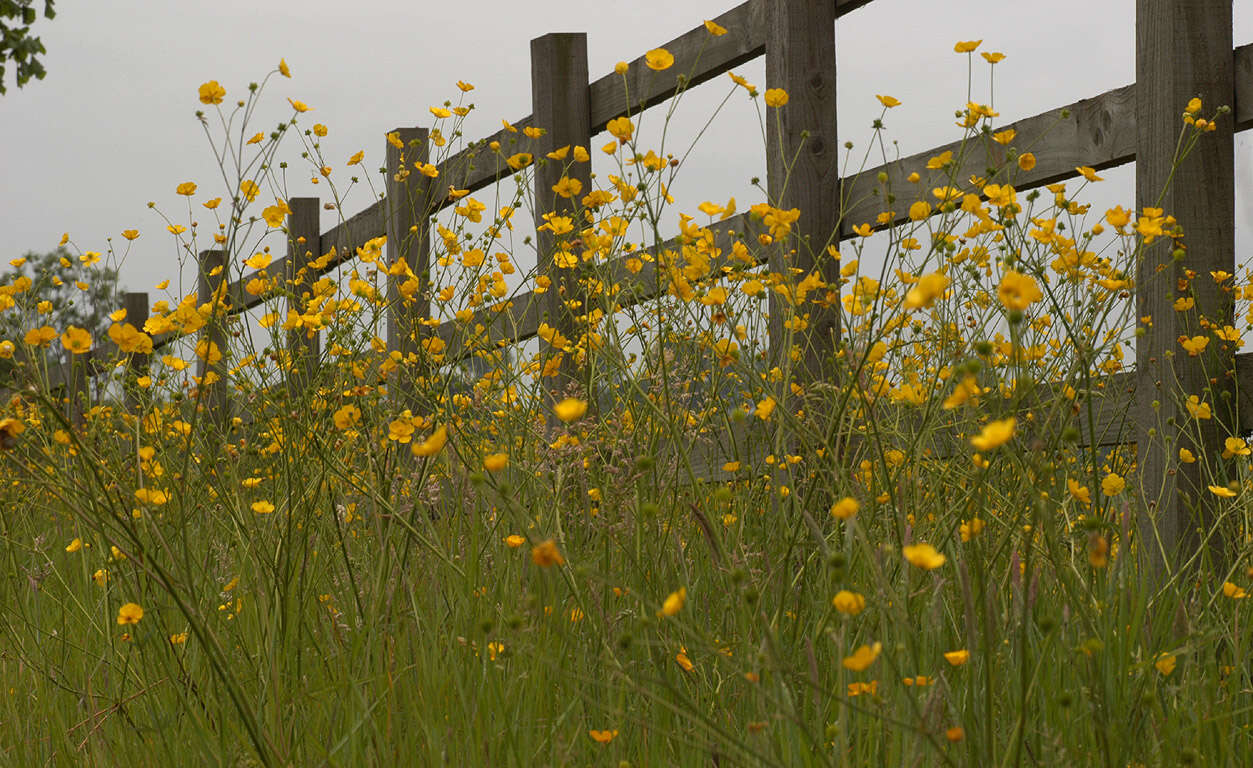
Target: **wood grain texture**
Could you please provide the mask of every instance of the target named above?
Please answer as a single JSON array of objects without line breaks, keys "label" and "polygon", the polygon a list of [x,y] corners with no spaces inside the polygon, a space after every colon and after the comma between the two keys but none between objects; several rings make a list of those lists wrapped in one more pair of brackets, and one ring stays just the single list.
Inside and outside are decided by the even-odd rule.
[{"label": "wood grain texture", "polygon": [[[448,362],[455,362],[478,351],[494,349],[502,344],[524,341],[535,336],[540,322],[545,320],[546,304],[543,295],[527,291],[496,305],[478,310],[469,322],[451,320],[440,324],[435,333],[449,345],[446,354]],[[673,238],[657,246],[617,257],[597,266],[594,273],[611,288],[612,303],[621,309],[650,301],[668,292],[669,282],[658,277],[657,260],[662,253],[682,249],[683,238]],[[715,237],[714,246],[720,254],[709,262],[714,273],[732,265],[731,248],[736,239],[753,239],[761,230],[760,226],[752,223],[748,215],[740,214],[709,226]],[[627,265],[635,260],[642,261],[642,266],[637,272]]]},{"label": "wood grain texture", "polygon": [[[135,383],[138,378],[148,374],[151,362],[151,355],[138,353],[129,356],[125,376],[123,380],[123,389],[127,410],[133,413],[138,409],[143,398],[140,396],[142,392]],[[150,312],[149,295],[145,292],[126,292],[123,298],[123,307],[126,312],[125,322],[142,331]]]},{"label": "wood grain texture", "polygon": [[[1218,119],[1218,129],[1199,142],[1185,161],[1172,168],[1184,110],[1190,99],[1199,96],[1204,103],[1203,116],[1235,100],[1232,0],[1136,0],[1136,82],[1153,86],[1139,89],[1136,107],[1136,172],[1137,208],[1160,207],[1177,218],[1184,231],[1185,257],[1174,261],[1171,242],[1164,238],[1142,250],[1137,273],[1136,316],[1152,318],[1136,345],[1136,439],[1140,486],[1149,512],[1140,515],[1141,545],[1159,574],[1171,573],[1201,545],[1203,532],[1211,530],[1220,502],[1207,490],[1203,462],[1179,462],[1178,451],[1183,446],[1208,456],[1210,466],[1221,468],[1223,440],[1235,427],[1234,347],[1214,338],[1199,321],[1200,316],[1219,327],[1233,323],[1233,298],[1210,277],[1211,270],[1235,273],[1234,234],[1234,141],[1231,117]],[[1193,420],[1182,402],[1194,394],[1214,407],[1212,420]],[[1176,339],[1201,334],[1212,339],[1203,356],[1185,355]],[[1171,304],[1180,295],[1194,296],[1195,310],[1177,313]],[[1187,269],[1198,273],[1182,295],[1179,283]],[[1221,560],[1222,543],[1211,540],[1209,554]]]},{"label": "wood grain texture", "polygon": [[788,238],[778,238],[771,246],[770,271],[797,281],[816,272],[838,298],[835,304],[824,306],[814,302],[806,305],[808,324],[790,332],[783,324],[791,310],[785,298],[771,291],[769,325],[771,366],[784,365],[793,348],[799,350],[796,372],[800,384],[831,379],[835,368],[833,360],[841,334],[838,294],[840,263],[826,248],[839,242],[840,203],[839,146],[837,133],[835,9],[829,0],[779,0],[770,4],[767,16],[766,87],[784,89],[789,101],[778,109],[766,107],[768,192],[772,204],[784,210],[800,209],[801,215]]},{"label": "wood grain texture", "polygon": [[[218,363],[210,365],[208,353],[199,358],[197,365],[197,376],[202,382],[208,373],[213,372],[218,379],[204,389],[199,401],[205,409],[207,421],[221,432],[230,417],[228,396],[229,386],[227,364],[227,337],[225,325],[227,314],[215,311],[200,333],[201,340],[217,346],[222,356]],[[201,251],[198,261],[198,281],[197,300],[200,305],[212,302],[217,290],[226,285],[227,269],[227,253],[220,250]]]},{"label": "wood grain texture", "polygon": [[[563,147],[590,146],[588,89],[587,38],[584,33],[571,34],[548,34],[531,41],[532,108],[535,125],[547,132],[536,142],[534,177],[534,192],[538,271],[552,282],[544,295],[547,323],[576,345],[586,328],[577,319],[587,312],[588,301],[581,283],[587,272],[580,263],[570,269],[556,264],[554,255],[567,249],[577,258],[582,249],[575,241],[581,224],[581,197],[592,190],[590,176],[591,162],[576,162],[570,153],[564,160],[547,159],[544,155]],[[574,390],[584,391],[585,372],[572,355],[544,342],[540,355],[547,365],[555,357],[559,363],[555,375],[544,377],[545,391],[550,400],[562,398]],[[574,232],[556,237],[547,226],[546,215],[573,218]],[[555,191],[562,179],[569,179],[580,187],[577,193],[564,196]]]},{"label": "wood grain texture", "polygon": [[429,368],[421,342],[425,327],[420,322],[430,314],[429,286],[430,267],[429,208],[433,190],[428,177],[417,171],[415,163],[427,163],[429,155],[429,131],[423,127],[395,128],[391,133],[396,135],[403,146],[398,148],[389,141],[386,147],[386,194],[385,198],[386,260],[389,270],[403,260],[419,283],[419,289],[406,300],[398,288],[408,278],[404,276],[387,276],[387,344],[389,352],[399,352],[405,361],[394,375],[391,390],[401,407],[418,412],[415,381],[426,376]]},{"label": "wood grain texture", "polygon": [[[932,203],[931,188],[947,183],[948,175],[962,183],[973,174],[987,178],[990,183],[1009,183],[1021,192],[1078,176],[1077,166],[1090,166],[1099,170],[1135,160],[1135,85],[1128,85],[1002,126],[996,130],[1014,129],[1016,133],[1012,146],[1035,154],[1038,163],[1031,171],[1021,171],[1012,163],[998,174],[989,171],[1007,164],[1006,148],[983,134],[965,141],[957,140],[862,172],[843,179],[846,213],[841,225],[843,239],[854,237],[853,228],[869,222],[875,230],[887,227],[875,219],[883,211],[895,212],[892,222],[898,224],[908,221],[908,209],[913,200],[925,198]],[[951,151],[954,165],[947,170],[927,170],[928,160]],[[913,185],[906,180],[913,173],[918,173],[923,182]],[[877,181],[880,173],[887,175],[887,184]],[[896,201],[888,200],[888,192],[896,194]]]},{"label": "wood grain texture", "polygon": [[[712,36],[702,23],[680,36],[657,46],[670,52],[676,58],[672,67],[662,71],[650,70],[643,55],[629,62],[626,76],[611,73],[589,83],[592,134],[603,131],[609,121],[621,115],[632,114],[665,102],[675,94],[679,76],[683,76],[685,89],[701,84],[765,53],[766,49],[766,19],[769,6],[777,0],[749,0],[712,19],[728,31],[724,36]],[[824,18],[833,14],[838,17],[869,4],[871,0],[821,0],[813,5]]]},{"label": "wood grain texture", "polygon": [[[320,220],[320,200],[314,197],[302,197],[289,200],[291,212],[287,220],[287,250],[283,265],[285,281],[283,288],[288,293],[287,304],[288,313],[304,314],[316,278],[309,264],[321,255]],[[311,335],[303,328],[288,330],[286,337],[287,351],[291,358],[286,378],[291,393],[301,393],[315,373],[320,352],[319,335],[315,330]]]}]

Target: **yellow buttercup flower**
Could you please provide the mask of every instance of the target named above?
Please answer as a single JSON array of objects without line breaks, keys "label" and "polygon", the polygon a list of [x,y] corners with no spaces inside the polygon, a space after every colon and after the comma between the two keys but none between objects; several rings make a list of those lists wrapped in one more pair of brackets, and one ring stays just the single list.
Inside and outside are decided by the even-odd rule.
[{"label": "yellow buttercup flower", "polygon": [[574,398],[567,398],[553,407],[554,415],[563,422],[570,423],[576,421],[581,418],[586,414],[588,406],[587,402]]},{"label": "yellow buttercup flower", "polygon": [[924,543],[904,546],[902,552],[906,560],[916,567],[926,570],[933,570],[943,565],[946,561],[946,556],[938,552],[932,545]]},{"label": "yellow buttercup flower", "polygon": [[648,67],[656,71],[661,71],[670,68],[674,63],[674,56],[664,48],[659,48],[648,51],[645,55],[645,62]]},{"label": "yellow buttercup flower", "polygon": [[1013,416],[1007,419],[992,421],[985,426],[979,435],[972,438],[971,445],[980,451],[990,451],[1008,442],[1015,435],[1016,420]]},{"label": "yellow buttercup flower", "polygon": [[212,105],[221,104],[226,93],[225,90],[215,79],[202,84],[199,88],[199,99],[201,103]]},{"label": "yellow buttercup flower", "polygon": [[883,645],[879,642],[875,642],[873,645],[863,645],[857,648],[852,655],[843,658],[842,665],[845,668],[855,672],[862,672],[874,663],[881,651]]},{"label": "yellow buttercup flower", "polygon": [[122,625],[133,625],[138,623],[144,617],[144,609],[139,605],[133,602],[129,602],[122,605],[119,609],[117,619],[117,624]]},{"label": "yellow buttercup flower", "polygon": [[769,88],[765,93],[764,98],[765,102],[768,107],[777,108],[781,107],[787,104],[789,100],[789,96],[785,90],[781,88]]},{"label": "yellow buttercup flower", "polygon": [[686,599],[686,591],[685,587],[681,587],[673,592],[666,598],[658,615],[665,616],[673,616],[678,614],[684,606]]}]

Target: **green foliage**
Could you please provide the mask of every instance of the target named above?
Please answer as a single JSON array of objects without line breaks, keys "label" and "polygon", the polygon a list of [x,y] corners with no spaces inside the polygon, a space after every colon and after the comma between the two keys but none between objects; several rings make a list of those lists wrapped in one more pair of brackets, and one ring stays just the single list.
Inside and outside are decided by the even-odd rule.
[{"label": "green foliage", "polygon": [[[12,296],[16,306],[0,313],[0,338],[20,342],[26,331],[39,326],[50,325],[59,331],[71,326],[83,327],[95,338],[102,338],[110,324],[108,314],[121,306],[117,269],[88,263],[96,258],[89,252],[78,258],[63,246],[45,253],[27,252],[21,265],[0,273],[0,285],[11,286],[24,277],[30,280],[30,288]],[[60,354],[64,352],[59,343],[52,347]],[[48,302],[47,313],[40,309],[42,302]]]},{"label": "green foliage", "polygon": [[[4,82],[7,61],[11,60],[16,66],[16,80],[18,87],[22,87],[32,78],[43,79],[47,73],[39,57],[47,51],[39,37],[31,36],[30,31],[37,18],[37,13],[32,0],[0,0],[0,96],[7,92]],[[55,18],[54,0],[44,0],[44,18],[49,19]]]}]

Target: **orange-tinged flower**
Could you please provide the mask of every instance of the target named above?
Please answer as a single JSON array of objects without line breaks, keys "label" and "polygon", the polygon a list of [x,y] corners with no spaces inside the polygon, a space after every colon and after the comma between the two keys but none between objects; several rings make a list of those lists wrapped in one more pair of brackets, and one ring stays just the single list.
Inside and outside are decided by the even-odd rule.
[{"label": "orange-tinged flower", "polygon": [[619,730],[599,730],[591,729],[588,733],[593,740],[601,744],[608,744],[619,734]]},{"label": "orange-tinged flower", "polygon": [[965,732],[963,727],[959,726],[955,726],[946,730],[945,735],[946,739],[950,742],[959,742],[965,738]]},{"label": "orange-tinged flower", "polygon": [[506,159],[506,163],[512,170],[518,170],[530,164],[533,160],[533,154],[524,152],[514,154]]},{"label": "orange-tinged flower", "polygon": [[938,552],[932,545],[924,543],[904,546],[902,552],[906,560],[916,567],[926,570],[933,570],[943,565],[946,561],[946,556]]},{"label": "orange-tinged flower", "polygon": [[80,538],[76,537],[65,547],[65,551],[69,553],[74,553],[80,551],[84,546],[84,544]]},{"label": "orange-tinged flower", "polygon": [[1243,439],[1234,437],[1227,437],[1224,443],[1224,449],[1222,453],[1223,458],[1231,458],[1235,456],[1249,456],[1252,452],[1247,444]]},{"label": "orange-tinged flower", "polygon": [[1224,498],[1232,498],[1236,496],[1236,492],[1225,486],[1212,485],[1208,485],[1208,490],[1215,495]]},{"label": "orange-tinged flower", "polygon": [[994,65],[1005,59],[1005,54],[1001,52],[982,52],[981,55],[987,62]]},{"label": "orange-tinged flower", "polygon": [[144,609],[139,605],[133,602],[129,602],[122,605],[119,609],[117,620],[118,625],[133,625],[138,623],[144,616]]},{"label": "orange-tinged flower", "polygon": [[1185,336],[1180,336],[1178,340],[1181,346],[1188,352],[1189,356],[1195,357],[1205,350],[1209,342],[1209,337],[1199,335],[1189,338]]},{"label": "orange-tinged flower", "polygon": [[288,100],[294,110],[299,113],[303,113],[311,110],[312,108],[307,106],[306,104],[301,101],[293,99],[289,97]]},{"label": "orange-tinged flower", "polygon": [[916,309],[929,307],[935,300],[943,295],[950,283],[950,279],[941,272],[934,272],[921,277],[907,293],[903,304],[906,309]]},{"label": "orange-tinged flower", "polygon": [[1177,662],[1177,657],[1167,652],[1162,652],[1158,657],[1154,663],[1155,667],[1160,674],[1164,676],[1169,676],[1175,669]]},{"label": "orange-tinged flower", "polygon": [[508,454],[504,453],[493,453],[484,457],[483,464],[484,468],[489,471],[494,472],[502,470],[508,466],[509,462]]},{"label": "orange-tinged flower", "polygon": [[1036,159],[1033,153],[1027,152],[1019,156],[1017,162],[1020,169],[1024,171],[1031,171],[1036,165]]},{"label": "orange-tinged flower", "polygon": [[830,511],[831,515],[837,518],[846,520],[856,515],[859,510],[859,504],[856,499],[846,496],[832,504]]},{"label": "orange-tinged flower", "polygon": [[876,98],[879,100],[883,107],[890,109],[901,104],[899,100],[889,95],[876,94]]},{"label": "orange-tinged flower", "polygon": [[531,551],[531,557],[534,564],[543,568],[564,565],[565,560],[553,539],[547,539],[534,546]]},{"label": "orange-tinged flower", "polygon": [[621,142],[624,143],[630,140],[633,134],[634,127],[632,122],[628,117],[620,116],[609,121],[606,127],[607,131]]},{"label": "orange-tinged flower", "polygon": [[199,99],[201,103],[212,105],[217,104],[221,104],[226,93],[225,89],[215,80],[211,80],[199,86]]},{"label": "orange-tinged flower", "polygon": [[856,649],[853,654],[842,659],[842,666],[845,668],[855,672],[862,672],[874,663],[881,651],[883,645],[879,642],[875,642],[873,645],[863,645]]},{"label": "orange-tinged flower", "polygon": [[183,196],[193,196],[197,189],[197,184],[191,181],[180,183],[176,188],[176,193]]},{"label": "orange-tinged flower", "polygon": [[670,68],[674,62],[674,56],[662,47],[648,51],[645,55],[645,62],[648,67],[656,71],[661,71]]},{"label": "orange-tinged flower", "polygon": [[126,240],[131,241],[137,239],[140,235],[139,231],[134,229],[128,229],[122,231],[122,235]]},{"label": "orange-tinged flower", "polygon": [[586,414],[588,406],[587,402],[574,398],[567,398],[553,406],[554,413],[558,419],[566,423],[570,423],[576,421],[581,418]]},{"label": "orange-tinged flower", "polygon": [[563,198],[569,199],[579,194],[582,190],[582,183],[577,179],[563,176],[556,185],[552,187],[553,191],[558,195]]},{"label": "orange-tinged flower", "polygon": [[705,20],[704,25],[708,32],[715,37],[725,35],[728,30],[712,20]]},{"label": "orange-tinged flower", "polygon": [[161,506],[168,502],[169,497],[167,492],[158,489],[148,488],[140,488],[135,491],[134,495],[137,501],[148,506]]},{"label": "orange-tinged flower", "polygon": [[980,451],[990,451],[1006,443],[1014,436],[1016,427],[1016,420],[1013,416],[1006,419],[989,422],[982,430],[980,434],[971,439],[972,446]]},{"label": "orange-tinged flower", "polygon": [[969,651],[965,649],[953,651],[943,653],[944,658],[951,666],[956,667],[961,666],[967,663],[970,657]]},{"label": "orange-tinged flower", "polygon": [[770,418],[777,405],[775,398],[771,396],[768,396],[758,403],[754,411],[754,415],[759,419],[766,420]]},{"label": "orange-tinged flower", "polygon": [[283,58],[281,58],[278,67],[280,74],[285,77],[290,78],[291,74],[290,68]]},{"label": "orange-tinged flower", "polygon": [[787,104],[789,100],[789,96],[785,90],[781,88],[769,88],[765,93],[764,98],[765,102],[768,107],[777,108],[781,107]]},{"label": "orange-tinged flower", "polygon": [[1248,597],[1246,590],[1231,582],[1229,581],[1223,583],[1222,589],[1224,596],[1233,599],[1244,599]]},{"label": "orange-tinged flower", "polygon": [[1096,171],[1092,167],[1084,166],[1076,167],[1076,171],[1082,175],[1087,180],[1091,182],[1098,182],[1103,180],[1103,178],[1097,175]]},{"label": "orange-tinged flower", "polygon": [[1026,309],[1032,304],[1042,299],[1043,295],[1036,281],[1029,275],[1013,270],[1007,270],[1003,276],[998,288],[998,298],[1007,309],[1021,311]]},{"label": "orange-tinged flower", "polygon": [[1102,480],[1101,486],[1103,494],[1111,497],[1120,494],[1125,488],[1125,480],[1119,475],[1115,473],[1109,473]]},{"label": "orange-tinged flower", "polygon": [[92,339],[90,333],[85,329],[75,326],[71,326],[61,335],[61,340],[64,347],[75,355],[89,352],[92,348]]},{"label": "orange-tinged flower", "polygon": [[666,598],[658,615],[665,616],[673,616],[678,614],[684,606],[686,599],[686,591],[685,587],[681,587],[673,592]]},{"label": "orange-tinged flower", "polygon": [[258,500],[250,505],[253,512],[257,514],[268,514],[273,513],[275,509],[275,505],[267,500]]},{"label": "orange-tinged flower", "polygon": [[434,456],[442,450],[447,442],[448,434],[446,426],[441,425],[425,440],[420,443],[414,443],[411,448],[413,455],[421,457],[429,457]]},{"label": "orange-tinged flower", "polygon": [[978,48],[982,41],[981,38],[980,40],[968,41],[960,41],[954,45],[954,51],[957,53],[969,53],[974,51]]},{"label": "orange-tinged flower", "polygon": [[846,590],[841,590],[833,598],[832,603],[836,610],[845,615],[854,616],[860,614],[865,608],[866,603],[864,595]]},{"label": "orange-tinged flower", "polygon": [[511,534],[503,539],[507,546],[514,549],[521,547],[526,541],[525,537],[517,534]]},{"label": "orange-tinged flower", "polygon": [[1081,486],[1076,480],[1068,478],[1067,483],[1068,491],[1071,497],[1083,504],[1087,505],[1091,505],[1091,501],[1090,490],[1085,486]]},{"label": "orange-tinged flower", "polygon": [[679,653],[675,655],[676,661],[684,671],[689,672],[693,670],[694,666],[686,652],[685,647],[681,647]]},{"label": "orange-tinged flower", "polygon": [[24,342],[28,345],[39,347],[47,346],[51,341],[57,337],[56,331],[50,326],[43,326],[41,327],[32,329],[24,335]]},{"label": "orange-tinged flower", "polygon": [[333,416],[333,424],[343,432],[353,427],[361,418],[361,411],[355,406],[351,404],[347,404],[338,409]]},{"label": "orange-tinged flower", "polygon": [[282,226],[287,216],[290,215],[291,211],[286,202],[280,199],[275,205],[267,206],[262,213],[264,219],[269,227],[276,228]]}]

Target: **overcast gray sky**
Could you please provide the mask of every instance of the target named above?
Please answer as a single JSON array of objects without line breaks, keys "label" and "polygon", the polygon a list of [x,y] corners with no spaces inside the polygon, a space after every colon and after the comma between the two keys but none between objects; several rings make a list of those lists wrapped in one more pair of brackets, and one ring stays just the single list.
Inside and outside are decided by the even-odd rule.
[{"label": "overcast gray sky", "polygon": [[[467,136],[477,138],[530,113],[529,39],[551,31],[585,31],[589,37],[590,72],[594,78],[733,7],[736,0],[547,0],[438,3],[391,0],[216,0],[209,2],[130,0],[59,0],[57,19],[36,26],[48,49],[47,78],[0,98],[0,222],[5,242],[4,262],[28,250],[48,251],[67,230],[82,249],[105,250],[105,239],[132,227],[142,232],[120,272],[128,290],[146,290],[177,271],[176,246],[146,202],[186,215],[176,184],[196,180],[206,197],[226,193],[195,115],[198,85],[212,78],[226,86],[228,104],[285,57],[295,77],[272,80],[256,127],[267,130],[291,113],[285,97],[301,99],[316,109],[301,118],[304,128],[321,121],[331,128],[322,146],[337,169],[358,149],[367,150],[366,169],[381,165],[385,130],[404,125],[430,125],[429,106],[457,96],[456,80],[472,81],[477,109],[467,122]],[[877,0],[837,23],[840,138],[864,146],[879,110],[874,93],[892,94],[904,103],[887,116],[890,132],[906,155],[959,137],[951,114],[966,101],[966,57],[951,52],[955,41],[983,38],[985,49],[1009,55],[997,68],[996,105],[1005,123],[1134,81],[1134,0],[1053,0],[1049,3],[976,0]],[[723,201],[733,193],[744,207],[757,199],[747,180],[764,172],[762,142],[753,104],[734,97],[717,128],[693,155],[676,192],[688,212],[705,199]],[[671,132],[684,147],[732,85],[722,77],[695,90]],[[1108,181],[1088,198],[1099,206],[1133,202],[1132,169],[1105,173]],[[1253,41],[1253,0],[1235,0],[1236,44]],[[1240,241],[1247,242],[1253,218],[1247,193],[1238,197]],[[1243,136],[1238,145],[1237,172],[1253,180],[1251,146]],[[736,70],[764,87],[763,59]],[[297,173],[292,195],[326,193]],[[985,69],[980,61],[974,96],[989,100]],[[344,211],[353,214],[371,201],[363,189]],[[293,141],[284,156],[297,163],[299,148]],[[335,223],[335,212],[325,212],[323,230]]]}]

